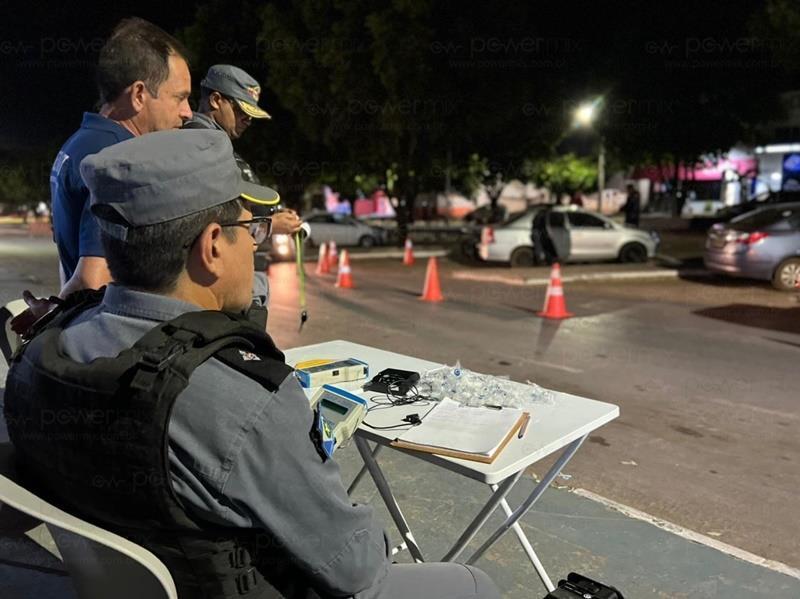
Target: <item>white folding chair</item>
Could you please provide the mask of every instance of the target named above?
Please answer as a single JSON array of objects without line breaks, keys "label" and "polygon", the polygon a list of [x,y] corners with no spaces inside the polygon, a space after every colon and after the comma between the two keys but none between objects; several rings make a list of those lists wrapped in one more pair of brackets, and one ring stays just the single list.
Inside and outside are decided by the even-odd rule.
[{"label": "white folding chair", "polygon": [[0,473],[0,501],[21,512],[45,522],[52,535],[80,599],[144,599],[177,599],[177,591],[170,573],[161,561],[149,551],[122,537],[73,516],[48,503]]}]

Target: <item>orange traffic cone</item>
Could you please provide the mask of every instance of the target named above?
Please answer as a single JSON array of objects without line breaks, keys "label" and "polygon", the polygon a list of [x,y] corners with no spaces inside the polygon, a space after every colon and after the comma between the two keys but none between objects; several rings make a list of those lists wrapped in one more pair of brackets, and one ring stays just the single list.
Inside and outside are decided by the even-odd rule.
[{"label": "orange traffic cone", "polygon": [[336,287],[351,289],[355,287],[352,278],[349,255],[346,249],[342,251],[340,261],[338,267],[338,272],[336,284]]},{"label": "orange traffic cone", "polygon": [[315,271],[317,275],[328,274],[329,272],[329,267],[327,253],[327,246],[324,241],[319,248],[319,252],[317,266]]},{"label": "orange traffic cone", "polygon": [[420,297],[423,301],[438,302],[445,300],[441,292],[439,279],[437,262],[435,257],[430,257],[428,262],[423,292],[422,296]]},{"label": "orange traffic cone", "polygon": [[403,265],[409,266],[414,264],[415,261],[413,251],[413,244],[410,238],[406,237],[403,259]]},{"label": "orange traffic cone", "polygon": [[331,271],[337,267],[338,257],[337,249],[335,241],[331,240],[328,244],[328,266]]},{"label": "orange traffic cone", "polygon": [[552,267],[550,281],[548,285],[544,304],[543,311],[537,313],[538,316],[550,319],[565,319],[574,315],[567,311],[561,279],[560,264],[554,263]]}]

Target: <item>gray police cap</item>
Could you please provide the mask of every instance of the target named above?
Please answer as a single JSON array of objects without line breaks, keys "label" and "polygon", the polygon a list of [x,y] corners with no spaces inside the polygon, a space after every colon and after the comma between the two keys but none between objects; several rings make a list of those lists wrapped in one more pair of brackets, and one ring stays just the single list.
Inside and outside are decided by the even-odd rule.
[{"label": "gray police cap", "polygon": [[258,106],[261,88],[258,82],[245,71],[232,65],[221,64],[210,67],[205,77],[200,83],[201,87],[217,91],[223,95],[234,99],[246,115],[256,119],[265,118],[270,119],[271,117],[268,113]]},{"label": "gray police cap", "polygon": [[[191,130],[173,130],[150,133],[106,147],[98,153],[86,157],[80,164],[81,175],[90,191],[91,209],[103,229],[110,235],[125,240],[128,229],[162,223],[188,216],[238,198],[260,205],[276,205],[280,199],[274,189],[244,181],[234,158],[232,145],[226,133],[216,130],[195,129]],[[119,218],[110,219],[106,207],[110,207]]]}]

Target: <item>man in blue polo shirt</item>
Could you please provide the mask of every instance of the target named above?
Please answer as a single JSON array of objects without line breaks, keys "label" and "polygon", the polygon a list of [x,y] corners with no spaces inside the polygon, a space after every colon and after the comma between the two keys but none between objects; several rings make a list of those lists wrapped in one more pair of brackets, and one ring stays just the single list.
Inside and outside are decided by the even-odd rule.
[{"label": "man in blue polo shirt", "polygon": [[97,224],[89,209],[89,192],[80,175],[79,166],[84,157],[126,139],[159,130],[178,128],[192,115],[188,102],[191,86],[185,51],[179,42],[151,23],[136,18],[123,20],[115,29],[100,54],[97,77],[102,107],[98,114],[86,113],[80,128],[64,145],[55,160],[50,177],[53,208],[53,221],[62,274],[61,297],[81,288],[98,288],[111,280],[105,260]]},{"label": "man in blue polo shirt", "polygon": [[[79,130],[70,137],[56,156],[50,175],[53,225],[60,263],[61,287],[59,297],[63,298],[80,289],[99,288],[111,281],[95,217],[89,211],[89,192],[80,175],[79,166],[85,157],[124,140],[156,131],[180,128],[192,115],[188,100],[191,90],[191,84],[185,48],[178,41],[156,26],[140,18],[127,18],[118,24],[101,51],[97,71],[101,107],[98,113],[85,113]],[[27,289],[22,295],[31,308],[11,321],[13,329],[21,334],[54,305],[48,300],[35,298]]]},{"label": "man in blue polo shirt", "polygon": [[73,278],[80,262],[82,268],[79,277],[84,287],[94,287],[93,281],[86,280],[89,274],[97,273],[102,275],[102,267],[86,269],[87,263],[92,264],[90,258],[102,258],[103,252],[99,240],[94,216],[89,212],[88,191],[79,173],[78,166],[84,157],[96,153],[106,147],[133,137],[132,133],[117,122],[95,113],[85,113],[80,129],[68,139],[57,155],[53,165],[50,178],[55,238],[58,247],[62,287]]}]

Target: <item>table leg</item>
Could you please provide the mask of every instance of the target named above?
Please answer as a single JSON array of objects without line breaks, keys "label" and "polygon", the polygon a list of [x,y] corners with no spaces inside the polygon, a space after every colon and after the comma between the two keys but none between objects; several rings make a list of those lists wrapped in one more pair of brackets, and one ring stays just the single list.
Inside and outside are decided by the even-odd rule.
[{"label": "table leg", "polygon": [[[481,546],[465,563],[469,565],[476,561],[510,528],[521,518],[540,497],[547,488],[577,451],[588,435],[584,435],[568,445],[548,472],[534,489],[531,494]],[[500,486],[501,487],[507,481],[503,481]]]},{"label": "table leg", "polygon": [[502,481],[502,482],[486,504],[448,552],[440,561],[455,561],[467,545],[474,537],[477,532],[485,523],[494,511],[498,505],[522,475],[522,470]]},{"label": "table leg", "polygon": [[[351,483],[347,490],[348,495],[352,494],[352,493],[363,477],[363,475],[368,471],[366,463],[360,470],[355,477]],[[372,457],[375,458],[382,448],[383,446],[379,444],[376,444],[374,449],[371,453]]]},{"label": "table leg", "polygon": [[425,562],[422,554],[405,519],[377,462],[374,458],[367,441],[355,435],[354,440],[365,465],[377,488],[409,551],[415,562],[420,563]]},{"label": "table leg", "polygon": [[[545,569],[518,522],[514,522],[512,527],[519,541],[536,571],[541,581],[549,592],[554,590],[555,588]],[[504,498],[500,504],[507,517],[512,516],[512,510]],[[497,490],[497,485],[491,485],[493,490]]]}]

